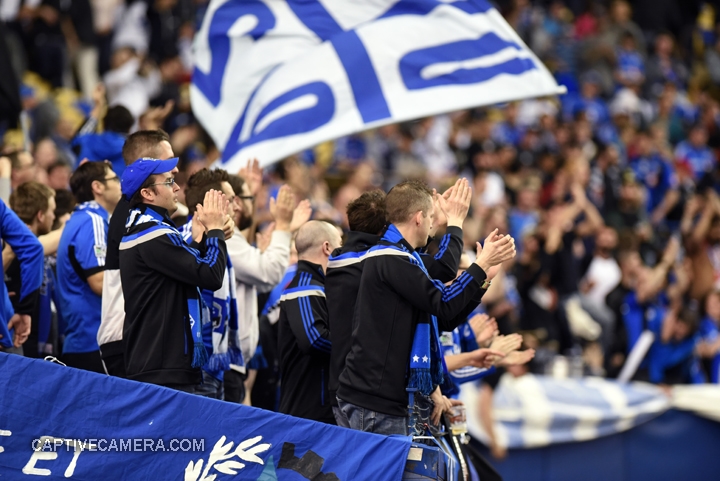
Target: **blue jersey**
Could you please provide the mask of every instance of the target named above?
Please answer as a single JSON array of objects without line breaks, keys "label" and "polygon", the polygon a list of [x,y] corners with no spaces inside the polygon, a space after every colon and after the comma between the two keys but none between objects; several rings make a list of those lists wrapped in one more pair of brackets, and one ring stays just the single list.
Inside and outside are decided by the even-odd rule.
[{"label": "blue jersey", "polygon": [[[715,342],[720,332],[716,323],[710,317],[705,317],[701,322],[699,328],[699,335],[701,340],[710,343]],[[720,353],[717,353],[710,361],[710,373],[709,371],[710,382],[716,384],[720,383]]]},{"label": "blue jersey", "polygon": [[[21,289],[18,302],[19,306],[17,313],[31,315],[42,282],[43,272],[43,247],[32,232],[6,204],[0,200],[0,238],[11,246],[20,264]],[[12,347],[12,333],[8,330],[7,325],[14,312],[5,283],[3,281],[0,296],[0,333],[3,337],[0,341],[0,346],[7,347]]]},{"label": "blue jersey", "polygon": [[609,121],[610,117],[608,109],[604,101],[598,98],[588,99],[576,94],[569,94],[563,97],[562,108],[564,118],[569,121],[573,119],[579,112],[584,112],[587,119],[594,126],[603,124]]},{"label": "blue jersey", "polygon": [[65,322],[65,339],[62,353],[84,353],[98,350],[97,333],[101,318],[101,297],[92,291],[87,281],[89,276],[105,270],[109,213],[95,201],[89,201],[76,207],[65,227],[60,240],[57,257],[57,285],[60,302],[59,309]]},{"label": "blue jersey", "polygon": [[688,164],[693,174],[693,177],[696,182],[702,178],[704,174],[713,170],[716,160],[714,153],[707,147],[696,148],[686,141],[679,143],[675,151],[675,155],[676,161]]},{"label": "blue jersey", "polygon": [[618,49],[617,54],[618,69],[622,78],[626,80],[637,81],[644,75],[644,67],[642,57],[637,51],[630,51],[623,49]]},{"label": "blue jersey", "polygon": [[656,154],[645,157],[639,157],[632,160],[630,166],[638,179],[646,188],[648,192],[647,211],[651,212],[660,204],[668,191],[676,188],[678,182],[671,166],[663,158]]},{"label": "blue jersey", "polygon": [[507,122],[501,122],[496,124],[492,133],[493,140],[502,144],[507,144],[515,146],[518,146],[524,134],[524,129],[517,125],[512,125]]},{"label": "blue jersey", "polygon": [[[475,340],[475,335],[469,323],[465,322],[451,332],[443,332],[440,336],[440,343],[444,356],[460,354],[464,352],[471,352],[479,347]],[[489,369],[470,366],[466,366],[449,372],[451,378],[455,383],[460,384],[479,379],[495,371],[494,367]]]}]

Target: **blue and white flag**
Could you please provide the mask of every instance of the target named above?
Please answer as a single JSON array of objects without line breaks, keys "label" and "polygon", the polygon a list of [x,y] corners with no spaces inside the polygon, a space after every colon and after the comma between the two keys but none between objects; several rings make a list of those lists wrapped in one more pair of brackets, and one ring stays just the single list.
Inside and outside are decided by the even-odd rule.
[{"label": "blue and white flag", "polygon": [[249,158],[257,157],[264,166],[328,140],[383,125],[462,109],[560,93],[564,91],[488,0],[380,0],[368,1],[330,0],[212,0],[194,44],[195,64],[191,94],[193,111],[222,151],[226,169],[236,169]]},{"label": "blue and white flag", "polygon": [[222,481],[239,479],[253,481],[312,480],[341,481],[354,479],[397,480],[402,477],[411,443],[407,437],[389,437],[342,428],[231,403],[214,400],[161,387],[98,374],[0,352],[0,480],[65,479]]},{"label": "blue and white flag", "polygon": [[[552,444],[584,441],[614,434],[625,431],[655,418],[671,407],[671,401],[658,386],[645,383],[619,383],[613,380],[591,377],[580,379],[557,379],[529,374],[515,378],[507,372],[502,378],[495,392],[493,404],[494,429],[497,441],[502,446],[509,448],[534,448]],[[467,419],[469,433],[484,442],[490,441],[476,411],[468,408]],[[476,406],[479,401],[478,388],[470,383],[462,384],[460,398],[467,406]]]}]

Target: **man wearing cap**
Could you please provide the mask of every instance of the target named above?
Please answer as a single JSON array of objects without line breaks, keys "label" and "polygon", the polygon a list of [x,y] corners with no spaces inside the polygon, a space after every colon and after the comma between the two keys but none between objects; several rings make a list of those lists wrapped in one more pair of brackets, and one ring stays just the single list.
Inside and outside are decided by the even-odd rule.
[{"label": "man wearing cap", "polygon": [[208,358],[203,344],[201,326],[204,308],[199,289],[217,290],[222,286],[227,256],[223,230],[229,203],[224,194],[215,190],[209,191],[205,196],[203,205],[197,205],[193,225],[193,239],[203,237],[200,243],[186,244],[170,217],[177,210],[179,188],[175,182],[173,171],[177,164],[178,158],[168,160],[140,159],[127,167],[122,178],[122,193],[131,200],[126,234],[122,239],[119,258],[121,281],[125,302],[125,319],[123,333],[126,375],[129,379],[156,384],[195,394],[201,379],[201,368]]}]

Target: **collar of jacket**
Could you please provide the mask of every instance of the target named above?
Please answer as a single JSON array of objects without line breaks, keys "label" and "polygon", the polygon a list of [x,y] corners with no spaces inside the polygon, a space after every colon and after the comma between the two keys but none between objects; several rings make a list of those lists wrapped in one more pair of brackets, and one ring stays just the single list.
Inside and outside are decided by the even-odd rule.
[{"label": "collar of jacket", "polygon": [[160,217],[158,220],[164,223],[166,223],[176,228],[176,226],[170,217],[167,209],[157,206],[143,203],[138,207],[142,213],[149,214],[156,214]]},{"label": "collar of jacket", "polygon": [[390,224],[387,228],[382,237],[381,241],[401,246],[405,250],[412,253],[416,250],[402,237],[402,235],[394,224]]},{"label": "collar of jacket", "polygon": [[334,250],[332,254],[333,256],[337,256],[347,252],[351,252],[368,249],[374,246],[379,242],[381,238],[380,236],[357,231],[348,231],[342,246]]},{"label": "collar of jacket", "polygon": [[319,279],[324,282],[325,275],[321,266],[317,264],[304,260],[299,260],[297,266],[297,272],[302,272],[300,271],[311,273],[313,276],[321,278]]}]

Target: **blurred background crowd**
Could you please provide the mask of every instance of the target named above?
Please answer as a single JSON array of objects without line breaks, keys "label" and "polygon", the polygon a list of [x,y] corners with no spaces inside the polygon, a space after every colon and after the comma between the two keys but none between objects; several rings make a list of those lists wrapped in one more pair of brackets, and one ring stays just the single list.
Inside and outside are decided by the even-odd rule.
[{"label": "blurred background crowd", "polygon": [[[720,382],[720,170],[717,159],[720,142],[720,39],[716,3],[693,0],[538,1],[506,0],[497,3],[498,9],[567,90],[567,95],[462,111],[384,127],[322,144],[265,169],[256,197],[255,225],[262,232],[269,218],[268,203],[283,182],[290,185],[299,199],[310,199],[314,218],[329,220],[347,229],[346,204],[374,187],[386,190],[402,179],[422,179],[442,192],[460,175],[470,179],[475,197],[463,231],[468,252],[495,227],[515,237],[519,254],[484,297],[482,306],[504,333],[520,332],[537,353],[531,365],[513,369],[546,373],[616,377],[643,331],[653,332],[654,340],[635,377],[657,383]],[[18,81],[26,133],[0,118],[1,145],[0,178],[9,180],[10,190],[33,179],[57,190],[58,221],[73,208],[67,182],[81,160],[109,160],[118,176],[125,167],[117,147],[134,130],[162,128],[169,133],[174,152],[180,156],[179,185],[195,172],[218,161],[222,154],[194,117],[189,100],[193,39],[208,5],[206,0],[1,0],[0,31],[9,53],[9,68],[0,83]]]}]

